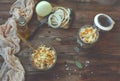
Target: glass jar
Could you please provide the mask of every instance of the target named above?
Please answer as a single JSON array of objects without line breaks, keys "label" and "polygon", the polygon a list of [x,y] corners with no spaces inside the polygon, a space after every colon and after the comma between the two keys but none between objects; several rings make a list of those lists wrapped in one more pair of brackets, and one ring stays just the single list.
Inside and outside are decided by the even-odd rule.
[{"label": "glass jar", "polygon": [[98,40],[99,36],[99,32],[96,27],[95,27],[91,25],[87,25],[83,26],[79,29],[77,39],[77,43],[79,43],[81,47],[85,48],[89,48],[95,44]]},{"label": "glass jar", "polygon": [[29,37],[30,32],[28,26],[26,25],[26,21],[24,17],[22,16],[21,15],[17,21],[18,33],[23,37],[26,39]]},{"label": "glass jar", "polygon": [[45,44],[40,44],[40,46],[31,54],[30,55],[30,61],[33,68],[37,71],[37,70],[42,72],[47,71],[51,69],[52,69],[52,68],[55,64],[57,60],[57,55],[56,51],[52,46]]},{"label": "glass jar", "polygon": [[113,27],[115,23],[110,16],[109,16],[105,14],[104,14],[100,13],[102,14],[97,14],[94,18],[94,25],[86,25],[81,27],[78,32],[77,39],[77,43],[80,44],[81,47],[84,48],[90,48],[91,47],[98,41],[99,37],[99,32],[100,30],[105,31],[110,31]]}]

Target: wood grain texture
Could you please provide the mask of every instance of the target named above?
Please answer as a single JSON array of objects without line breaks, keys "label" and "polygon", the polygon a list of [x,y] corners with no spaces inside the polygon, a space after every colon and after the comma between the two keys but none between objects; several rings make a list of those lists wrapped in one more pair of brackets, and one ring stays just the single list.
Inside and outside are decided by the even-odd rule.
[{"label": "wood grain texture", "polygon": [[[33,68],[30,62],[30,58],[29,57],[32,52],[32,50],[25,45],[25,44],[21,42],[21,50],[17,55],[22,63],[26,71],[26,81],[120,81],[120,1],[118,0],[115,4],[110,6],[106,5],[101,5],[94,1],[96,0],[92,0],[89,3],[81,2],[81,0],[47,0],[54,4],[62,6],[71,8],[74,11],[75,15],[75,19],[73,23],[72,27],[66,30],[62,29],[53,29],[49,27],[46,25],[40,28],[39,33],[38,31],[35,37],[34,37],[32,41],[28,41],[35,47],[33,48],[37,48],[40,43],[41,42],[48,43],[54,47],[56,49],[58,57],[56,65],[50,70],[45,72],[38,71]],[[116,23],[114,27],[111,31],[107,32],[104,32],[100,31],[100,37],[98,42],[92,48],[88,49],[84,49],[80,48],[80,49],[76,51],[75,49],[78,49],[78,45],[76,41],[77,37],[77,33],[80,27],[87,24],[93,24],[93,20],[94,16],[99,13],[104,13],[109,15],[114,19]],[[12,4],[13,4],[15,0],[0,0],[0,24],[2,24],[10,17],[9,13],[9,9]],[[28,24],[30,31],[33,32],[38,22],[36,16],[35,12],[31,20]],[[83,67],[84,68],[80,69],[74,64],[75,60],[79,60],[83,66]],[[0,67],[4,60],[0,56]],[[56,40],[59,37],[60,41]]]}]

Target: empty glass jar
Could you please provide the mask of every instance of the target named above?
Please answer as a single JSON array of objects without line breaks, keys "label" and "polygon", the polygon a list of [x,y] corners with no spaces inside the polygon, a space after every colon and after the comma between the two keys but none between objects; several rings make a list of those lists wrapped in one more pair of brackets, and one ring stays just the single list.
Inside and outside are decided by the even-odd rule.
[{"label": "empty glass jar", "polygon": [[17,21],[18,33],[23,37],[26,39],[29,37],[30,32],[28,26],[26,25],[26,21],[24,17],[22,16],[21,15]]}]

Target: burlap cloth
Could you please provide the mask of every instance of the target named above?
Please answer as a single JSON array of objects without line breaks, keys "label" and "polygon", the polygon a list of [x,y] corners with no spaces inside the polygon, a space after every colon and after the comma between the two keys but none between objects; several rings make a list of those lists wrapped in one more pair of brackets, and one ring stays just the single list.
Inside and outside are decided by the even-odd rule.
[{"label": "burlap cloth", "polygon": [[3,57],[4,61],[4,62],[1,68],[0,73],[0,81],[24,81],[25,78],[24,77],[25,72],[23,67],[18,58],[14,55],[19,52],[20,48],[19,41],[20,43],[20,40],[17,35],[17,27],[16,20],[21,16],[22,16],[26,19],[27,23],[31,18],[33,13],[33,9],[35,2],[34,4],[34,0],[18,0],[11,6],[10,10],[10,14],[13,16],[11,17],[7,20],[5,24],[1,25],[0,26],[0,55]]}]

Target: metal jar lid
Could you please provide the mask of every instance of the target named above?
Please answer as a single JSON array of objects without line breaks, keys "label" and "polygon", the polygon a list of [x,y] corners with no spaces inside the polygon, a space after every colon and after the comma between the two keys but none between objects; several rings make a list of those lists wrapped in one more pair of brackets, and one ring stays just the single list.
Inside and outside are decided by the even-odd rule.
[{"label": "metal jar lid", "polygon": [[99,13],[101,14],[97,14],[94,18],[94,22],[95,26],[104,31],[110,31],[113,27],[115,23],[111,17],[105,14]]}]

